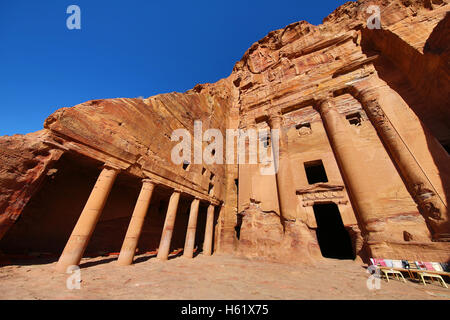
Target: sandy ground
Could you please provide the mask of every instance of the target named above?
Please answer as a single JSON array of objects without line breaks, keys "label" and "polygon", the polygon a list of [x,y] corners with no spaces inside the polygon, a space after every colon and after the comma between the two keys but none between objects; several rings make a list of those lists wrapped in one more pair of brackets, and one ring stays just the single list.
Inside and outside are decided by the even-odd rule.
[{"label": "sandy ground", "polygon": [[191,260],[176,256],[163,263],[150,255],[137,256],[137,263],[131,266],[122,267],[117,265],[114,257],[102,257],[82,260],[80,273],[81,277],[80,289],[68,290],[66,284],[69,274],[61,274],[54,271],[55,262],[50,263],[37,260],[12,264],[0,268],[0,299],[223,299],[227,300],[250,299],[260,300],[271,299],[428,299],[443,299],[450,300],[450,290],[442,287],[435,283],[426,286],[410,280],[405,283],[394,280],[387,282],[382,280],[380,290],[368,290],[366,283],[369,275],[361,265],[352,261],[328,260],[315,267],[311,266],[289,265],[216,254],[210,257],[199,255]]}]

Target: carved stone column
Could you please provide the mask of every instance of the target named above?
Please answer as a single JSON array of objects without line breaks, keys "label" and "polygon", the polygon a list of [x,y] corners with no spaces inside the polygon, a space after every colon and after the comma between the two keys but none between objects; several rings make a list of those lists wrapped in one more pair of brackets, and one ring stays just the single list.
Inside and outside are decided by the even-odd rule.
[{"label": "carved stone column", "polygon": [[321,116],[329,140],[349,192],[352,196],[353,202],[359,217],[363,221],[365,226],[370,225],[370,218],[376,216],[373,212],[373,207],[371,204],[371,195],[374,191],[370,181],[365,178],[366,168],[362,157],[357,151],[354,146],[351,133],[349,132],[349,128],[344,118],[338,111],[334,104],[331,100],[321,100],[317,102],[316,106]]},{"label": "carved stone column", "polygon": [[170,248],[170,245],[174,227],[181,190],[174,190],[173,194],[171,195],[167,211],[164,225],[159,247],[158,251],[157,258],[161,260],[167,260]]},{"label": "carved stone column", "polygon": [[136,204],[134,209],[128,229],[122,246],[118,260],[118,265],[130,265],[133,261],[136,249],[139,239],[150,202],[155,185],[150,179],[144,179],[142,182],[142,187]]},{"label": "carved stone column", "polygon": [[[433,239],[448,238],[450,234],[450,226],[448,213],[448,209],[422,168],[384,111],[390,108],[403,109],[409,109],[409,107],[400,96],[383,81],[372,76],[369,84],[365,86],[361,86],[355,85],[352,89],[355,98],[359,100],[361,104],[396,165],[400,174],[406,183],[407,188],[427,222],[433,234]],[[425,152],[430,152],[426,149],[431,146],[423,146]],[[424,127],[425,134],[429,134]],[[430,134],[430,139],[433,139]]]},{"label": "carved stone column", "polygon": [[[287,146],[287,136],[282,127],[282,114],[271,114],[269,118],[268,124],[271,130],[272,154],[275,167],[277,169],[276,178],[280,211],[280,215],[286,220],[295,220],[297,217],[297,198],[290,163]],[[278,140],[274,138],[275,130],[277,130],[279,137],[279,146],[275,145],[274,141]],[[279,158],[277,159],[275,150],[278,148]]]},{"label": "carved stone column", "polygon": [[82,257],[90,239],[99,218],[101,214],[119,170],[105,165],[97,180],[97,181],[77,222],[63,251],[56,266],[56,270],[62,272],[66,272],[67,267],[73,265],[78,265]]},{"label": "carved stone column", "polygon": [[185,248],[184,246],[183,256],[187,258],[191,258],[193,257],[193,253],[195,242],[195,238],[197,222],[200,199],[196,198],[192,201],[191,205],[188,224],[185,242]]},{"label": "carved stone column", "polygon": [[214,209],[215,209],[214,205],[210,204],[208,208],[207,215],[206,226],[205,231],[205,235],[203,247],[203,254],[209,256],[212,254],[213,231],[214,219]]},{"label": "carved stone column", "polygon": [[[244,132],[249,134],[249,138],[245,140],[245,144],[244,149],[246,153],[248,152],[248,162],[246,158],[241,158],[239,152],[239,146],[237,154],[238,158],[239,180],[238,209],[238,214],[244,210],[249,207],[251,203],[251,199],[254,199],[252,182],[255,171],[256,163],[250,163],[250,159],[254,159],[255,155],[250,148],[251,132],[256,133],[256,124],[254,119],[247,119],[239,130],[244,130]],[[257,157],[256,160],[257,163]]]}]

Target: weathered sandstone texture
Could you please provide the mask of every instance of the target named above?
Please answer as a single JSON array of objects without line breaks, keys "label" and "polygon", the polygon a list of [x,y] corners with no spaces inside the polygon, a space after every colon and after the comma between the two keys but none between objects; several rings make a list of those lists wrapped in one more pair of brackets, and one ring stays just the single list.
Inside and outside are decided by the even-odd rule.
[{"label": "weathered sandstone texture", "polygon": [[[448,208],[450,193],[450,96],[450,4],[444,0],[350,1],[334,11],[318,27],[302,20],[270,33],[250,47],[228,77],[213,84],[201,84],[184,93],[169,93],[142,99],[121,98],[89,101],[70,108],[63,108],[46,118],[42,132],[0,138],[0,249],[5,255],[44,254],[59,256],[58,269],[62,271],[71,264],[78,264],[82,256],[120,252],[120,264],[131,264],[135,252],[156,251],[159,259],[166,260],[170,251],[185,248],[184,256],[189,258],[203,249],[204,254],[223,252],[290,263],[314,263],[325,258],[357,258],[366,261],[370,257],[446,261],[450,259],[450,219]],[[279,170],[275,175],[262,175],[259,170],[267,164],[173,164],[170,151],[179,142],[170,140],[174,129],[185,128],[193,134],[194,120],[202,120],[203,131],[216,127],[225,135],[225,129],[280,129]],[[369,5],[380,6],[381,29],[371,29],[367,26]],[[206,148],[209,142],[194,141]],[[270,136],[267,142],[272,150]]]}]

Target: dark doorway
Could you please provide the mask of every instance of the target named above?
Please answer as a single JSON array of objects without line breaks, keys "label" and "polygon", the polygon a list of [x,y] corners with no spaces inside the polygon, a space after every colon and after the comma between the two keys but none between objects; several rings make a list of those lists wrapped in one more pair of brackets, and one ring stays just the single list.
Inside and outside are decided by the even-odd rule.
[{"label": "dark doorway", "polygon": [[313,184],[321,182],[328,182],[328,179],[326,174],[325,169],[321,160],[315,160],[317,161],[313,161],[304,163],[305,170],[307,178],[309,184]]},{"label": "dark doorway", "polygon": [[315,204],[313,208],[317,224],[317,236],[322,255],[327,258],[344,259],[353,259],[355,258],[350,237],[343,224],[338,207],[333,203],[326,204]]}]

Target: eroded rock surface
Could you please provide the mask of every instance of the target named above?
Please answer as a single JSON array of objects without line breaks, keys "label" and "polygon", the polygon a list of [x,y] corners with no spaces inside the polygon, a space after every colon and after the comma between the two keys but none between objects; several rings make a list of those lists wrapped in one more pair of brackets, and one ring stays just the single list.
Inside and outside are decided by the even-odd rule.
[{"label": "eroded rock surface", "polygon": [[[230,76],[213,84],[201,84],[184,93],[169,93],[143,99],[120,98],[89,101],[73,107],[60,109],[46,119],[43,130],[32,134],[0,138],[0,238],[9,233],[0,243],[0,250],[13,253],[26,247],[41,251],[46,242],[34,241],[41,229],[52,235],[54,251],[58,251],[87,198],[103,163],[118,169],[120,174],[109,200],[115,204],[106,207],[91,249],[119,250],[139,187],[139,179],[150,178],[158,185],[149,209],[155,215],[144,228],[143,236],[156,250],[170,194],[175,190],[180,190],[184,202],[179,208],[182,224],[175,231],[175,249],[181,247],[189,213],[189,203],[194,196],[204,203],[216,205],[214,250],[255,258],[263,257],[278,261],[310,263],[322,259],[317,233],[322,228],[319,216],[325,207],[337,214],[337,223],[347,230],[356,256],[364,260],[370,257],[447,261],[450,257],[448,200],[450,196],[450,170],[448,153],[450,138],[449,5],[447,1],[396,1],[350,1],[335,10],[318,27],[302,20],[272,32],[251,46],[235,66]],[[195,120],[202,120],[203,130],[217,128],[225,135],[225,129],[268,129],[277,126],[281,131],[280,172],[275,176],[260,175],[261,164],[173,164],[170,152],[177,142],[170,139],[174,130],[184,128],[193,133]],[[380,6],[381,29],[367,28],[371,5]],[[44,196],[50,192],[63,198],[71,189],[70,207]],[[51,229],[52,214],[70,216],[70,222],[58,220],[59,234]],[[203,242],[201,233],[195,241],[199,248]],[[322,170],[318,180],[310,176]],[[72,173],[61,174],[68,165]],[[45,219],[32,220],[42,214]],[[72,179],[74,185],[65,191]],[[78,170],[84,174],[76,178]]]}]

